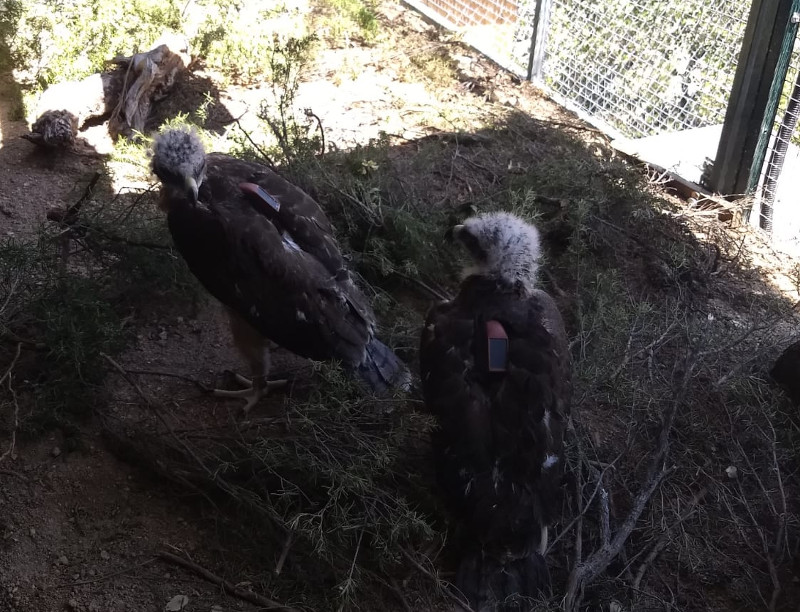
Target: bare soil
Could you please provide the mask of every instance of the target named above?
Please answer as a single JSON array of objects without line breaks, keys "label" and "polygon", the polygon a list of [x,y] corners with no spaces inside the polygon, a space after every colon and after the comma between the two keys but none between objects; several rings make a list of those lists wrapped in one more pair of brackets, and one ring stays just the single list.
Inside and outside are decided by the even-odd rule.
[{"label": "bare soil", "polygon": [[[259,610],[196,576],[153,557],[161,549],[184,555],[236,585],[263,585],[282,551],[262,551],[257,561],[249,551],[231,550],[227,531],[238,526],[217,524],[210,502],[152,474],[146,467],[125,461],[124,427],[149,417],[136,390],[118,374],[108,376],[109,412],[123,435],[109,440],[95,421],[78,432],[57,431],[37,439],[17,439],[12,453],[0,463],[0,610],[24,612],[91,611],[160,611],[176,595],[188,596],[188,611]],[[512,109],[535,119],[540,129],[565,129],[581,138],[590,154],[605,155],[606,139],[529,86],[472,51],[452,41],[410,9],[388,1],[381,6],[381,29],[392,32],[389,39],[369,48],[357,45],[324,51],[299,91],[298,105],[311,107],[324,123],[327,141],[344,150],[387,131],[397,142],[396,170],[412,189],[429,189],[453,206],[477,202],[499,179],[499,173],[514,174],[521,163],[532,164],[560,153],[558,143],[532,137],[525,139],[526,159],[518,148],[498,146],[468,158],[437,159],[420,164],[416,156],[425,154],[424,143],[408,143],[427,135],[455,130],[451,117],[458,116],[457,130],[465,131],[485,125],[489,116],[504,116]],[[220,382],[219,372],[243,368],[230,343],[226,322],[217,305],[205,299],[194,312],[178,312],[164,304],[136,314],[137,341],[117,360],[126,370],[144,372],[133,376],[146,396],[168,408],[175,423],[193,422],[200,428],[236,418],[239,403],[216,400],[202,393],[191,379],[210,385]],[[0,233],[10,236],[29,236],[44,219],[48,207],[76,202],[93,171],[106,169],[108,163],[101,155],[73,154],[45,157],[20,137],[27,125],[11,118],[18,103],[0,89],[0,161]],[[795,262],[771,250],[761,238],[746,230],[708,225],[706,216],[665,192],[696,237],[746,243],[753,277],[728,274],[727,289],[711,297],[721,316],[741,316],[731,298],[746,291],[773,291],[793,301],[799,298],[793,279]],[[179,84],[178,90],[156,111],[162,118],[197,109],[209,90],[215,102],[206,127],[224,129],[237,116],[246,128],[265,92],[257,88],[221,87],[212,75],[199,70]],[[622,427],[613,415],[589,411],[585,424],[599,445],[612,444]],[[423,78],[413,57],[447,57],[448,77]],[[290,371],[298,379],[310,365],[278,349],[274,354],[274,372]],[[277,393],[257,408],[253,419],[280,414],[287,394]],[[100,131],[83,135],[100,151],[108,150]],[[691,582],[691,568],[681,561],[684,580]],[[133,184],[136,179],[119,178],[116,187]],[[0,451],[9,448],[10,440],[4,439]]]}]

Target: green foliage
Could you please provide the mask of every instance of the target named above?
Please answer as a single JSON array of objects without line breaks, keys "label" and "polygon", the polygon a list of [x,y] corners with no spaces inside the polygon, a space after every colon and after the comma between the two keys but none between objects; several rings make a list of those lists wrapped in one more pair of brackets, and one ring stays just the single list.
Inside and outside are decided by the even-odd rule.
[{"label": "green foliage", "polygon": [[6,0],[0,16],[0,49],[5,49],[0,58],[6,67],[13,67],[16,81],[28,89],[43,89],[54,82],[81,78],[102,69],[108,60],[118,55],[128,55],[150,47],[164,31],[177,31],[180,27],[180,11],[177,0],[133,0],[123,3],[106,0]]},{"label": "green foliage", "polygon": [[194,294],[195,286],[180,261],[173,256],[167,246],[163,220],[152,208],[145,194],[121,194],[108,201],[89,200],[85,202],[78,219],[68,229],[51,224],[43,226],[36,238],[26,241],[9,239],[0,246],[0,335],[12,339],[12,344],[0,345],[0,360],[4,361],[13,342],[21,342],[27,357],[14,374],[15,393],[30,400],[21,426],[28,431],[69,423],[89,416],[102,395],[102,385],[107,367],[103,353],[112,355],[124,348],[129,337],[127,322],[155,296],[164,297],[179,305]]},{"label": "green foliage", "polygon": [[410,59],[411,65],[415,67],[418,73],[429,82],[432,87],[440,88],[452,82],[456,75],[457,62],[445,51],[440,49],[430,52],[421,52],[413,55]]},{"label": "green foliage", "polygon": [[[710,3],[703,0],[688,0],[678,3],[648,2],[628,0],[612,0],[588,5],[581,2],[564,2],[552,10],[548,29],[545,80],[549,86],[626,135],[634,137],[650,135],[662,131],[709,125],[723,122],[750,3],[734,2]],[[526,29],[531,27],[533,11],[532,6],[526,10]],[[528,51],[524,45],[520,50],[525,55]]]},{"label": "green foliage", "polygon": [[[426,591],[417,582],[428,580],[409,571],[410,567],[403,553],[418,554],[438,538],[432,519],[436,503],[431,494],[431,475],[424,456],[432,419],[414,410],[405,397],[372,399],[334,364],[316,364],[309,378],[300,379],[285,407],[286,419],[264,419],[244,425],[234,422],[203,430],[206,435],[196,436],[194,421],[168,435],[155,434],[158,456],[144,456],[169,476],[205,482],[236,502],[235,522],[244,537],[230,543],[237,550],[255,548],[253,553],[271,565],[290,537],[290,557],[279,576],[267,570],[253,578],[266,582],[261,588],[288,602],[304,601],[303,609],[377,610],[385,603],[387,581],[407,573],[416,599]],[[134,439],[134,444],[144,442],[144,436]]]},{"label": "green foliage", "polygon": [[301,162],[317,153],[322,152],[324,135],[321,126],[316,124],[310,109],[306,109],[301,118],[295,106],[295,99],[301,76],[310,63],[317,37],[313,34],[300,38],[290,38],[283,44],[275,43],[269,51],[267,60],[271,75],[271,96],[262,102],[258,115],[269,127],[277,142],[277,147],[272,150],[276,163],[290,165]]},{"label": "green foliage", "polygon": [[246,2],[239,0],[206,0],[198,2],[195,8],[202,11],[203,17],[192,40],[192,47],[195,53],[204,59],[208,67],[219,72],[232,82],[240,84],[251,84],[266,81],[270,76],[267,58],[278,36],[287,37],[298,35],[303,26],[299,14],[291,11],[285,2],[272,3]]},{"label": "green foliage", "polygon": [[335,46],[346,39],[356,37],[367,43],[372,42],[378,34],[380,28],[376,10],[376,2],[372,0],[315,0],[323,16],[320,25],[327,34],[326,38]]}]

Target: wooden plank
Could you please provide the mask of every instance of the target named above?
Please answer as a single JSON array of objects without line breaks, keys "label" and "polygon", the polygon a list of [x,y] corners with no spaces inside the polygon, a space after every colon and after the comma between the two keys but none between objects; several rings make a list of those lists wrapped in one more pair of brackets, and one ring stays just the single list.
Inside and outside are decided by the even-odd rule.
[{"label": "wooden plank", "polygon": [[711,176],[710,186],[717,192],[730,195],[747,193],[765,118],[767,113],[774,76],[778,67],[784,38],[796,0],[753,0],[721,137]]},{"label": "wooden plank", "polygon": [[530,81],[541,82],[543,73],[543,69],[551,9],[553,0],[537,0],[534,21],[529,58],[527,78]]},{"label": "wooden plank", "polygon": [[791,56],[798,30],[798,21],[800,21],[800,0],[793,0],[789,15],[789,20],[784,29],[776,67],[761,127],[752,165],[750,171],[747,186],[747,192],[753,192],[757,188],[762,168],[764,164],[772,130],[790,64]]}]

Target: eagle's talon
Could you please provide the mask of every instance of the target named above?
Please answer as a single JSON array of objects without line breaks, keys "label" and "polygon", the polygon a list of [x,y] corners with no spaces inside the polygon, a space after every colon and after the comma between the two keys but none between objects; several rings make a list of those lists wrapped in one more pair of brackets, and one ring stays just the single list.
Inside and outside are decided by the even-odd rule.
[{"label": "eagle's talon", "polygon": [[259,384],[254,386],[251,380],[243,376],[237,374],[236,377],[237,382],[248,385],[247,388],[237,390],[217,389],[213,389],[213,394],[217,397],[240,399],[245,399],[246,403],[242,410],[246,415],[261,398],[267,396],[270,389],[278,388],[288,385],[288,379],[281,379],[265,381],[263,379]]},{"label": "eagle's talon", "polygon": [[253,386],[253,382],[251,378],[248,378],[238,373],[234,373],[235,381],[247,388],[251,388]]},{"label": "eagle's talon", "polygon": [[247,388],[235,390],[219,389],[214,389],[213,394],[218,397],[233,399],[243,398],[246,399],[248,404],[254,404],[265,394],[265,389],[258,388],[251,386]]}]

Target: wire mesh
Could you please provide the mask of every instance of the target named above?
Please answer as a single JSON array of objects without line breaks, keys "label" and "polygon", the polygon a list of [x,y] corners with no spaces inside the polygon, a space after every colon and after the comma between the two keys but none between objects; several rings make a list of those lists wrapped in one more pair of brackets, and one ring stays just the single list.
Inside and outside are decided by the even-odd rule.
[{"label": "wire mesh", "polygon": [[543,77],[547,86],[589,114],[603,121],[627,137],[641,137],[665,132],[723,123],[751,3],[740,0],[682,0],[678,2],[655,2],[651,0],[554,0],[550,18]]},{"label": "wire mesh", "polygon": [[411,4],[445,25],[462,33],[464,40],[507,68],[521,74],[527,74],[537,2],[550,17],[544,35],[545,53],[542,73],[534,76],[568,105],[580,110],[624,136],[635,138],[671,131],[718,124],[723,122],[751,2],[740,0],[682,0],[674,2],[646,0],[436,0],[409,0]]},{"label": "wire mesh", "polygon": [[520,75],[525,75],[530,47],[530,30],[526,39],[519,40],[526,35],[520,27],[521,19],[521,4],[516,0],[408,0],[408,4],[426,14],[444,26],[459,32],[463,41],[479,50],[504,67]]},{"label": "wire mesh", "polygon": [[759,182],[758,195],[758,224],[772,235],[777,242],[796,247],[800,245],[800,210],[796,204],[797,194],[800,189],[800,132],[798,126],[800,115],[800,39],[796,38],[790,59],[789,68],[784,81]]}]

